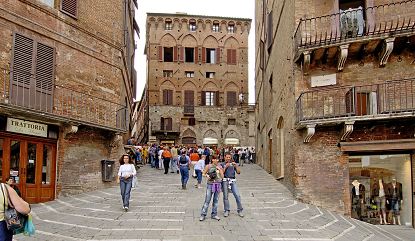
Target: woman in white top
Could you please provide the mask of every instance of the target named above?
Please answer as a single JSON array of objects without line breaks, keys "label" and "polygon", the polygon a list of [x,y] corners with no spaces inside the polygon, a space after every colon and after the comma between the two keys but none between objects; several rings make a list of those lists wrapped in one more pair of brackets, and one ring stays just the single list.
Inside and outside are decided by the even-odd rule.
[{"label": "woman in white top", "polygon": [[125,155],[122,155],[119,161],[120,163],[120,167],[118,173],[117,183],[120,183],[121,194],[123,203],[123,209],[128,212],[129,207],[130,191],[131,193],[132,183],[133,178],[136,174],[136,170],[134,165],[132,161],[128,155],[124,154]]}]

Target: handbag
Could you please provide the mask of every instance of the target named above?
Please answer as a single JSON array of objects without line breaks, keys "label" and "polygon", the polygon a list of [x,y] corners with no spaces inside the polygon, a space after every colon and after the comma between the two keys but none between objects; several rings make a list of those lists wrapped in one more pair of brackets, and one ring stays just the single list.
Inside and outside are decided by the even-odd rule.
[{"label": "handbag", "polygon": [[2,182],[1,187],[3,194],[4,214],[4,218],[8,230],[12,230],[14,234],[18,234],[23,232],[24,230],[25,221],[27,220],[27,215],[24,215],[20,213],[15,209],[13,204],[10,198],[9,193],[7,187],[5,187],[7,195],[8,202],[8,206],[6,210],[5,201],[5,193],[3,188],[4,184]]}]

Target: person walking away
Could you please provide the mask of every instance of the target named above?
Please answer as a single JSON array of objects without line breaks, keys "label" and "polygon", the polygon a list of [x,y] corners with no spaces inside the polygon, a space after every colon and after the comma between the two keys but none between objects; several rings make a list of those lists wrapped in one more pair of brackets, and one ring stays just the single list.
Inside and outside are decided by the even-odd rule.
[{"label": "person walking away", "polygon": [[229,192],[230,190],[235,198],[237,205],[237,210],[238,214],[240,217],[244,217],[243,213],[243,209],[241,201],[241,197],[238,190],[236,179],[236,173],[240,175],[240,169],[237,165],[236,162],[232,161],[232,157],[230,153],[226,153],[225,156],[225,163],[223,164],[224,172],[224,177],[222,183],[223,196],[224,208],[224,217],[228,217],[229,215],[230,209],[230,205],[228,197],[229,197]]},{"label": "person walking away", "polygon": [[[196,164],[199,160],[200,159],[198,154],[195,149],[192,149],[190,155],[190,160],[192,165],[190,166],[194,167]],[[197,176],[194,168],[192,169],[194,170],[190,173],[192,173],[192,177],[196,178]]]},{"label": "person walking away", "polygon": [[238,149],[235,149],[234,151],[233,158],[234,162],[239,164],[240,166],[239,160],[239,156]]},{"label": "person walking away", "polygon": [[241,149],[240,156],[240,160],[241,158],[240,163],[241,161],[241,166],[243,166],[244,162],[245,164],[246,156],[246,150],[245,149]]},{"label": "person walking away", "polygon": [[201,212],[200,221],[204,221],[207,214],[208,208],[213,195],[211,218],[219,221],[220,219],[217,214],[219,196],[221,189],[222,178],[224,174],[223,172],[223,168],[218,164],[218,160],[216,156],[212,156],[212,163],[204,167],[203,175],[207,177],[207,185],[205,199]]},{"label": "person walking away", "polygon": [[123,203],[123,209],[127,212],[129,208],[129,204],[130,194],[132,186],[132,182],[133,178],[136,174],[136,170],[135,167],[132,162],[131,158],[126,154],[125,154],[123,155],[122,155],[119,161],[120,165],[118,173],[117,181],[120,185],[121,195]]},{"label": "person walking away", "polygon": [[178,174],[179,172],[177,165],[179,155],[178,154],[178,150],[177,146],[173,146],[171,150],[172,158],[170,162],[170,165],[171,173],[177,172]]},{"label": "person walking away", "polygon": [[197,179],[197,182],[195,186],[197,188],[201,188],[202,177],[202,173],[205,167],[205,162],[206,156],[204,155],[203,154],[201,158],[194,166],[194,167]]},{"label": "person walking away", "polygon": [[146,145],[145,144],[142,150],[143,161],[143,165],[146,165],[148,162],[148,158],[147,160],[148,156],[148,149]]},{"label": "person walking away", "polygon": [[163,169],[163,159],[162,154],[164,150],[163,146],[160,146],[158,151],[157,154],[158,158],[159,162],[158,160],[158,165],[156,165],[156,168],[161,169]]},{"label": "person walking away", "polygon": [[202,150],[201,146],[199,146],[197,151],[199,156],[199,158],[200,160],[203,154],[203,148]]},{"label": "person walking away", "polygon": [[205,162],[205,166],[207,166],[210,162],[210,151],[208,147],[205,147],[203,153],[206,157]]},{"label": "person walking away", "polygon": [[15,208],[17,212],[21,213],[26,215],[30,213],[31,211],[30,205],[19,196],[13,188],[6,184],[1,183],[1,193],[2,197],[0,197],[0,240],[5,241],[13,241],[13,231],[8,229],[6,224],[5,217],[5,208],[9,205]]},{"label": "person walking away", "polygon": [[163,149],[165,150],[162,152],[163,163],[164,169],[164,174],[168,174],[169,166],[170,166],[170,162],[172,158],[172,155],[167,146]]},{"label": "person walking away", "polygon": [[186,189],[186,187],[189,177],[189,171],[191,162],[189,156],[186,155],[186,151],[184,150],[183,149],[181,155],[179,158],[178,165],[180,169],[182,188],[182,189]]},{"label": "person walking away", "polygon": [[155,168],[156,166],[156,159],[155,157],[156,149],[154,145],[152,145],[149,152],[150,154],[150,160],[151,168]]},{"label": "person walking away", "polygon": [[141,151],[139,147],[136,147],[135,152],[135,165],[138,166],[138,164],[142,164],[142,158]]}]

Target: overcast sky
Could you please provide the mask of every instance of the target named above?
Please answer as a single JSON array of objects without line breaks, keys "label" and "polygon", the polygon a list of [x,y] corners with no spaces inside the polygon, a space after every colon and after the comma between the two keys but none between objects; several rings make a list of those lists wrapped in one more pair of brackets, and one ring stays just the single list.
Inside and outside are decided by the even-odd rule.
[{"label": "overcast sky", "polygon": [[188,14],[201,15],[206,15],[230,17],[248,18],[252,19],[251,27],[249,37],[249,63],[248,67],[249,77],[249,103],[253,103],[255,98],[254,87],[254,77],[255,45],[254,41],[255,37],[254,16],[255,0],[138,0],[138,9],[136,12],[136,19],[140,29],[140,37],[137,41],[138,46],[136,52],[135,66],[137,73],[137,83],[138,87],[137,94],[137,98],[140,99],[146,82],[146,61],[144,52],[146,28],[145,24],[147,12],[162,13],[169,13],[184,12]]}]

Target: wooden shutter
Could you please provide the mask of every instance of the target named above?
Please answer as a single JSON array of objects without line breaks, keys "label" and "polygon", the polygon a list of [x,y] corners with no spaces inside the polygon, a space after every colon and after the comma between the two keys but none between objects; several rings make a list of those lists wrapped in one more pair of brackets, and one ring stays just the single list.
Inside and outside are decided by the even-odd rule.
[{"label": "wooden shutter", "polygon": [[184,62],[184,47],[182,46],[180,47],[179,62]]},{"label": "wooden shutter", "polygon": [[193,106],[194,104],[194,91],[190,90],[185,90],[185,94],[184,103],[186,106]]},{"label": "wooden shutter", "polygon": [[164,129],[168,130],[172,130],[172,118],[166,118],[165,120],[166,124],[166,128]]},{"label": "wooden shutter", "polygon": [[36,67],[35,71],[36,93],[35,104],[37,109],[47,110],[52,111],[53,95],[52,97],[54,86],[53,87],[54,77],[54,48],[48,46],[37,42],[36,55]]},{"label": "wooden shutter", "polygon": [[231,52],[233,51],[231,49],[227,49],[227,64],[231,64],[232,54]]},{"label": "wooden shutter", "polygon": [[236,104],[236,92],[234,91],[230,91],[228,92],[227,93],[227,106],[235,106]]},{"label": "wooden shutter", "polygon": [[220,53],[220,48],[217,48],[216,51],[216,64],[220,64],[220,57],[221,51]]},{"label": "wooden shutter", "polygon": [[169,90],[167,91],[168,95],[168,105],[173,105],[173,90]]},{"label": "wooden shutter", "polygon": [[168,103],[168,90],[163,90],[163,105],[167,105]]},{"label": "wooden shutter", "polygon": [[232,54],[232,64],[236,64],[237,62],[237,58],[236,53],[237,55],[237,50],[235,49],[233,49]]},{"label": "wooden shutter", "polygon": [[13,55],[11,73],[11,84],[10,91],[11,103],[19,105],[28,106],[32,103],[27,97],[31,96],[30,92],[31,82],[33,81],[34,69],[33,67],[34,63],[34,46],[35,44],[33,40],[19,34],[15,34],[13,49]]},{"label": "wooden shutter", "polygon": [[199,62],[198,53],[198,47],[195,47],[194,50],[194,62],[197,63]]},{"label": "wooden shutter", "polygon": [[158,59],[161,63],[163,60],[163,47],[162,46],[158,46]]},{"label": "wooden shutter", "polygon": [[174,46],[173,51],[173,62],[177,62],[178,60],[178,51],[177,46]]},{"label": "wooden shutter", "polygon": [[206,48],[204,47],[202,47],[202,63],[206,63]]},{"label": "wooden shutter", "polygon": [[62,0],[61,3],[61,11],[71,16],[76,18],[77,16],[77,0]]},{"label": "wooden shutter", "polygon": [[219,91],[216,91],[214,97],[215,95],[215,105],[218,106],[220,105],[219,98]]},{"label": "wooden shutter", "polygon": [[165,124],[164,119],[165,118],[161,117],[160,122],[160,130],[165,130]]},{"label": "wooden shutter", "polygon": [[206,94],[205,93],[207,92],[203,91],[201,93],[201,106],[206,106]]}]

